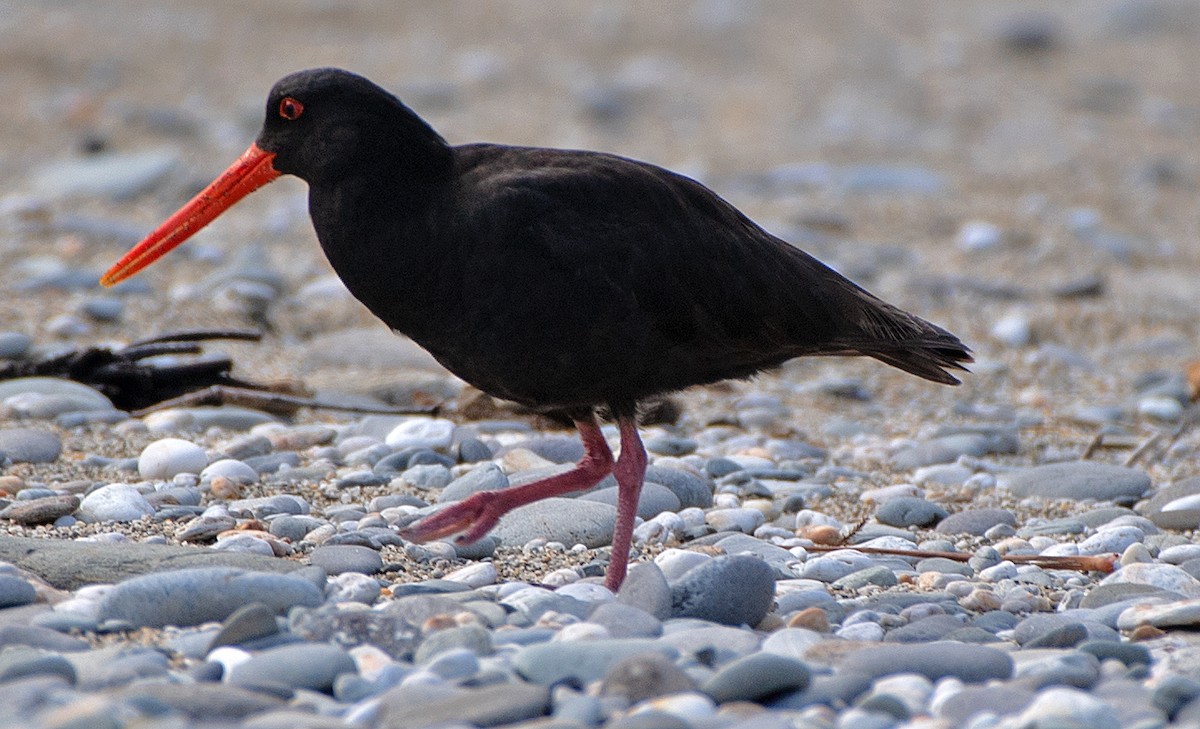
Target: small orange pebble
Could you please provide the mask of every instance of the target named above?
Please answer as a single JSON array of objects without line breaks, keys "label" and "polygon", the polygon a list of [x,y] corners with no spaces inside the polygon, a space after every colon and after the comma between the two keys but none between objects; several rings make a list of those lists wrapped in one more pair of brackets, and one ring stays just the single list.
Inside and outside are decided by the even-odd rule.
[{"label": "small orange pebble", "polygon": [[842,542],[842,535],[840,530],[830,525],[812,525],[799,528],[796,531],[797,536],[809,539],[816,544],[831,545],[835,545]]}]

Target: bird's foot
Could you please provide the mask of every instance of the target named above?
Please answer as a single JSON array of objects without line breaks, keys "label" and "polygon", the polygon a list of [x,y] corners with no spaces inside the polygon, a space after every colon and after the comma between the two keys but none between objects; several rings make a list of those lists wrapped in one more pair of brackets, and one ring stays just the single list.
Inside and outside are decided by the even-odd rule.
[{"label": "bird's foot", "polygon": [[496,524],[501,516],[509,510],[500,492],[484,490],[427,517],[401,530],[399,535],[406,540],[419,543],[438,539],[462,532],[454,541],[460,544],[469,544],[476,541],[488,533]]}]

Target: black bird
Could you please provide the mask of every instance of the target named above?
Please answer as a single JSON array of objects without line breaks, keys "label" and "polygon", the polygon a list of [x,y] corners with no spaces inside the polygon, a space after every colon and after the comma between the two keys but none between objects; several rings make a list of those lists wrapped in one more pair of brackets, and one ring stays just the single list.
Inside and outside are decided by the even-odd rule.
[{"label": "black bird", "polygon": [[[972,360],[968,350],[953,334],[878,299],[804,252],[768,233],[704,185],[659,167],[608,153],[487,144],[452,146],[398,99],[362,76],[329,68],[296,72],[276,82],[267,100],[265,121],[255,143],[222,175],[123,257],[101,279],[106,287],[132,275],[178,245],[248,193],[286,173],[308,182],[310,213],[321,247],[348,289],[386,324],[416,341],[460,378],[489,394],[536,408],[564,409],[573,416],[586,452],[573,470],[532,484],[474,495],[411,526],[405,536],[422,541],[461,532],[462,543],[480,539],[508,510],[540,499],[586,489],[613,472],[619,484],[618,512],[606,585],[615,590],[623,581],[647,458],[634,422],[637,403],[655,395],[730,378],[744,378],[802,355],[866,355],[936,383],[958,384],[949,372]],[[620,454],[615,460],[598,426],[597,409],[606,408],[619,424]]]}]

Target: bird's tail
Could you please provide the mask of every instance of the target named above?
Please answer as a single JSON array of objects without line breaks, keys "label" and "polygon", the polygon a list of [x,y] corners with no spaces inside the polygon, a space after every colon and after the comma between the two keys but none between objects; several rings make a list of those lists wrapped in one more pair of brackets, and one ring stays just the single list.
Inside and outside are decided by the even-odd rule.
[{"label": "bird's tail", "polygon": [[959,384],[960,380],[946,370],[966,370],[965,364],[973,361],[970,350],[955,335],[925,320],[878,300],[868,294],[857,318],[855,332],[846,337],[839,337],[839,344],[859,354],[871,357],[922,378],[944,384]]}]

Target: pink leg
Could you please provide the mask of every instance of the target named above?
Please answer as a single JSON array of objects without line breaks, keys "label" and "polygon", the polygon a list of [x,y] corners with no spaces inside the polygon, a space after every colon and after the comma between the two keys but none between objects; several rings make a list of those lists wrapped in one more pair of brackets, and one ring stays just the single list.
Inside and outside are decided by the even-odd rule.
[{"label": "pink leg", "polygon": [[476,493],[460,502],[435,513],[402,531],[401,536],[411,541],[422,542],[447,536],[459,532],[464,532],[456,541],[463,544],[474,542],[491,530],[502,515],[515,508],[543,499],[589,488],[614,470],[613,457],[593,415],[586,420],[575,421],[585,449],[584,455],[572,470],[544,479],[512,488]]},{"label": "pink leg", "polygon": [[618,507],[610,560],[605,582],[606,587],[616,592],[625,578],[638,502],[647,464],[646,452],[637,430],[636,420],[631,416],[621,416],[618,420],[621,437],[620,453],[613,472],[618,482]]}]

